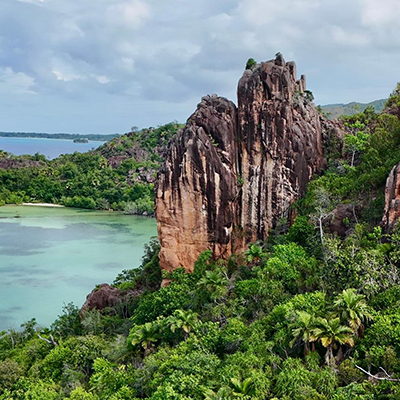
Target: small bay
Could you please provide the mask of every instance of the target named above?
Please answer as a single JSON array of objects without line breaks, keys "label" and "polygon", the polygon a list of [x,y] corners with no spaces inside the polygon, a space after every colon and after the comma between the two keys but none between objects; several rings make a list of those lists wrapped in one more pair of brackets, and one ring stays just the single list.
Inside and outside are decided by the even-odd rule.
[{"label": "small bay", "polygon": [[144,252],[144,245],[151,237],[156,235],[156,221],[151,218],[136,216],[129,216],[114,212],[32,206],[0,206],[0,329],[18,328],[21,323],[35,317],[40,326],[47,326],[59,315],[64,304],[72,302],[80,307],[85,300],[85,296],[98,284],[112,281],[119,272],[139,266]]},{"label": "small bay", "polygon": [[33,155],[36,153],[44,154],[48,159],[53,159],[62,154],[68,154],[76,152],[86,152],[103,144],[103,142],[97,141],[91,141],[88,143],[77,143],[72,140],[58,139],[36,138],[5,137],[0,137],[0,149],[15,155],[22,155],[26,154]]}]

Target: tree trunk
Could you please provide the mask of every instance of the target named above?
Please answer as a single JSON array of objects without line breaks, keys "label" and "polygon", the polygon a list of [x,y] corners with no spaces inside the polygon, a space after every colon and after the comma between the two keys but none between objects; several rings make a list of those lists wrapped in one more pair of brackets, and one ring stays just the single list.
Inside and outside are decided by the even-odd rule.
[{"label": "tree trunk", "polygon": [[307,356],[309,354],[310,350],[310,346],[308,341],[305,341],[304,352],[304,356]]},{"label": "tree trunk", "polygon": [[325,357],[325,363],[329,366],[330,366],[330,362],[333,357],[333,350],[332,345],[329,345],[327,348],[327,349]]}]

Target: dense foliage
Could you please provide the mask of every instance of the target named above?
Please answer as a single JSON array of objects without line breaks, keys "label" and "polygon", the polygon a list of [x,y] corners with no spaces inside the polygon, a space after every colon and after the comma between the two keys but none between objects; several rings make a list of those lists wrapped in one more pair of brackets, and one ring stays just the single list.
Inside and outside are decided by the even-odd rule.
[{"label": "dense foliage", "polygon": [[[20,331],[2,332],[0,338],[0,400],[72,399],[76,400],[131,399],[176,400],[230,399],[337,400],[400,399],[400,393],[400,228],[387,236],[378,225],[382,214],[384,185],[388,172],[400,159],[400,122],[394,115],[378,115],[368,109],[361,114],[344,119],[349,133],[340,141],[332,141],[326,153],[330,163],[326,173],[310,183],[306,196],[296,204],[298,217],[289,229],[285,221],[272,232],[268,243],[253,243],[244,254],[236,254],[228,260],[212,260],[210,252],[202,252],[191,275],[180,269],[161,277],[158,261],[159,245],[155,239],[147,246],[142,266],[136,270],[124,270],[113,284],[121,290],[121,303],[111,309],[81,311],[69,303],[50,329],[39,328],[33,320],[26,322]],[[95,167],[86,169],[88,174],[102,164],[107,169],[104,155],[98,154],[81,158]],[[349,212],[345,218],[336,213],[340,206]],[[159,289],[161,278],[168,279],[170,284]],[[146,145],[152,148],[154,144],[150,138]]]},{"label": "dense foliage", "polygon": [[151,128],[133,132],[114,139],[91,152],[85,153],[78,153],[63,155],[53,160],[47,160],[42,155],[14,157],[4,152],[0,152],[0,160],[10,168],[0,170],[0,204],[9,204],[25,202],[40,202],[59,203],[67,206],[91,209],[106,209],[123,210],[128,213],[141,213],[153,214],[154,210],[153,189],[155,176],[162,160],[162,151],[171,137],[176,133],[179,127],[178,123],[171,123],[155,129]]},{"label": "dense foliage", "polygon": [[[397,276],[399,234],[395,233],[389,238],[394,245],[382,246],[380,234],[371,234],[361,226],[346,240],[339,243],[328,235],[323,247],[311,226],[298,228],[308,222],[300,219],[287,234],[280,236],[280,243],[265,247],[254,243],[245,254],[233,257],[228,261],[212,261],[208,251],[202,254],[196,264],[194,274],[188,274],[178,269],[168,276],[173,282],[157,291],[160,280],[157,241],[148,246],[141,269],[121,272],[114,283],[124,293],[140,289],[140,295],[125,296],[123,303],[114,308],[88,311],[79,316],[79,310],[70,303],[49,330],[38,328],[33,320],[24,324],[22,331],[2,332],[0,339],[0,399],[223,399],[396,399],[399,395],[400,362],[399,321],[400,287]],[[326,253],[327,262],[313,254],[316,246]]]}]

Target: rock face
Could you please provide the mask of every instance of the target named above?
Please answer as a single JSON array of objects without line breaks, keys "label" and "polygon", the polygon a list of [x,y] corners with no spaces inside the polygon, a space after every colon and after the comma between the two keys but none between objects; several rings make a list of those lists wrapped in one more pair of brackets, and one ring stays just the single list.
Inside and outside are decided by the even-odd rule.
[{"label": "rock face", "polygon": [[201,251],[211,249],[216,257],[231,253],[231,234],[235,218],[235,201],[237,194],[237,175],[236,171],[237,153],[236,137],[237,131],[237,115],[236,106],[229,100],[212,95],[203,98],[196,111],[188,120],[185,128],[179,132],[169,145],[165,163],[160,172],[156,188],[156,211],[159,239],[161,244],[160,257],[160,266],[168,271],[184,266],[188,271],[192,271],[194,263]]},{"label": "rock face", "polygon": [[169,144],[165,163],[159,174],[156,189],[156,213],[159,237],[161,245],[160,266],[169,271],[182,266],[191,272],[199,253],[209,248],[215,257],[227,257],[234,251],[243,251],[249,242],[266,239],[268,233],[283,217],[290,218],[290,205],[303,194],[311,177],[325,165],[322,142],[332,124],[321,117],[307,96],[305,77],[296,80],[296,65],[292,62],[287,63],[279,54],[276,59],[259,64],[244,73],[238,84],[238,108],[231,102],[215,95],[204,97],[195,112],[188,120],[186,125]]},{"label": "rock face", "polygon": [[394,228],[396,223],[400,217],[400,162],[392,170],[389,175],[387,179],[385,191],[385,207],[383,219],[382,223],[386,232],[390,232]]},{"label": "rock face", "polygon": [[285,63],[281,55],[273,61],[262,63],[253,71],[246,70],[239,82],[238,89],[238,112],[240,147],[240,174],[244,183],[241,193],[241,203],[239,224],[244,230],[242,247],[249,242],[266,238],[270,229],[283,217],[289,217],[289,208],[295,199],[304,193],[307,184],[313,174],[320,170],[324,163],[322,144],[322,131],[320,117],[314,106],[304,98],[305,76],[296,81],[296,67],[293,62]]}]

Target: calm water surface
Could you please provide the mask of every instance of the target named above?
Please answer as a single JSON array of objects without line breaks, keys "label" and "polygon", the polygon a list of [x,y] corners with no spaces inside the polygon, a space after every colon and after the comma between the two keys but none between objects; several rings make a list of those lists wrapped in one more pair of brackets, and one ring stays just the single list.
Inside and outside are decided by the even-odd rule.
[{"label": "calm water surface", "polygon": [[75,143],[71,140],[57,139],[28,138],[0,137],[0,149],[11,153],[15,155],[19,155],[28,154],[33,155],[36,153],[44,154],[47,158],[52,159],[57,157],[62,154],[69,154],[75,152],[85,152],[100,146],[104,142],[96,141],[92,141],[88,143]]},{"label": "calm water surface", "polygon": [[47,326],[60,314],[63,304],[71,302],[80,307],[85,300],[86,295],[98,284],[106,282],[110,283],[120,271],[140,265],[144,245],[151,237],[156,235],[156,221],[150,218],[135,216],[126,216],[118,213],[81,210],[65,208],[53,208],[33,206],[0,206],[0,330],[10,328],[18,328],[20,324],[35,317],[40,325]]}]

